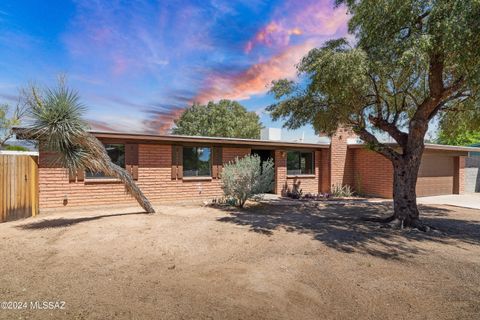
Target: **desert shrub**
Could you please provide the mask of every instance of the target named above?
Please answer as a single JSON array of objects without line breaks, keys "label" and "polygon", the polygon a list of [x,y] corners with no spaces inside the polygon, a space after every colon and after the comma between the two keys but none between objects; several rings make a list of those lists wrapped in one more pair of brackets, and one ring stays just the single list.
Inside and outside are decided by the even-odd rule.
[{"label": "desert shrub", "polygon": [[243,207],[247,199],[254,197],[256,195],[270,191],[273,187],[274,167],[273,160],[270,159],[262,163],[260,157],[256,155],[248,155],[242,158],[238,158],[233,162],[226,164],[222,171],[221,177],[223,185],[223,189],[225,196],[235,199],[238,206]]},{"label": "desert shrub", "polygon": [[332,188],[332,192],[331,192],[334,197],[351,197],[353,196],[353,192],[350,186],[348,185],[334,185]]}]

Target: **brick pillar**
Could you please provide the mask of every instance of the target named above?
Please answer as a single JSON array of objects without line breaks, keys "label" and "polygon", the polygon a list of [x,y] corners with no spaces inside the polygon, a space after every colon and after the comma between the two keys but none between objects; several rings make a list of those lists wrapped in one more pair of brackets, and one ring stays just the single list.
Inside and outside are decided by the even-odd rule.
[{"label": "brick pillar", "polygon": [[274,154],[275,172],[275,186],[274,193],[281,196],[285,188],[287,180],[286,160],[286,151],[282,150],[275,150]]},{"label": "brick pillar", "polygon": [[329,186],[330,188],[335,185],[343,185],[348,183],[351,181],[345,181],[345,177],[351,175],[351,173],[345,171],[352,167],[350,165],[346,167],[347,157],[347,149],[348,151],[347,140],[350,138],[356,137],[352,130],[347,128],[338,128],[336,132],[332,135],[331,139],[330,152],[330,175]]},{"label": "brick pillar", "polygon": [[454,182],[453,193],[456,194],[463,194],[465,191],[465,157],[463,156],[459,156],[454,158]]}]

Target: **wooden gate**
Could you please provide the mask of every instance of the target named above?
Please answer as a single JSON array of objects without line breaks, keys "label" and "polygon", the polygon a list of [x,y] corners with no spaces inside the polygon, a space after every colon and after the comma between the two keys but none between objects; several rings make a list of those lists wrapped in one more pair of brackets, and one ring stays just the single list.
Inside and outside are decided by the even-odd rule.
[{"label": "wooden gate", "polygon": [[34,216],[38,213],[38,156],[26,155],[20,153],[4,154],[3,151],[0,155],[0,222],[9,221]]}]

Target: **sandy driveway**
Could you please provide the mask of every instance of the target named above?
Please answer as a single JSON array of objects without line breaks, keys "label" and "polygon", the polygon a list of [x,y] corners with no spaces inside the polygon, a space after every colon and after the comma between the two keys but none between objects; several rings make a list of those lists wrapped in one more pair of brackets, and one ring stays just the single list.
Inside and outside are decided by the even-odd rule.
[{"label": "sandy driveway", "polygon": [[413,231],[392,231],[378,228],[377,223],[364,221],[387,213],[390,209],[382,204],[359,204],[354,206],[326,205],[259,206],[240,212],[192,206],[160,207],[161,214],[121,214],[111,215],[101,212],[59,214],[0,224],[0,301],[65,301],[65,310],[0,310],[1,319],[266,319],[478,319],[480,315],[480,211],[448,207],[423,207],[430,224],[442,229],[444,233],[424,233]]}]

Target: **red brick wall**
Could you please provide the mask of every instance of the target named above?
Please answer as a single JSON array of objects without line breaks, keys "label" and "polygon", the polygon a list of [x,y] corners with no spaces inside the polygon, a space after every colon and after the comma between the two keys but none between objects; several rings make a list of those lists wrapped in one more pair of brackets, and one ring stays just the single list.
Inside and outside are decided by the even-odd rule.
[{"label": "red brick wall", "polygon": [[[140,144],[139,149],[139,174],[138,185],[152,202],[163,202],[179,200],[211,199],[223,195],[220,180],[216,179],[199,181],[177,180],[171,180],[171,145]],[[72,207],[117,204],[127,204],[136,205],[136,201],[130,196],[126,194],[123,184],[119,182],[92,182],[87,179],[83,182],[69,182],[69,178],[66,170],[62,168],[50,168],[45,161],[45,154],[41,154],[39,170],[40,209],[66,207]],[[226,163],[250,153],[250,148],[223,148],[223,161]],[[64,205],[65,195],[67,200]]]},{"label": "red brick wall", "polygon": [[242,158],[246,155],[252,154],[251,153],[251,148],[223,148],[223,161],[224,163],[228,163],[235,160],[238,157]]},{"label": "red brick wall", "polygon": [[353,187],[357,192],[366,195],[383,197],[388,198],[392,198],[393,192],[393,167],[390,161],[378,153],[364,149],[351,149],[353,161],[353,178],[354,182]]},{"label": "red brick wall", "polygon": [[287,176],[286,159],[286,151],[275,150],[275,193],[280,195],[284,194],[288,190],[292,190],[294,183],[301,189],[304,194],[308,193],[312,193],[316,194],[319,193],[319,187],[321,184],[321,175],[322,155],[322,151],[314,151],[314,174],[310,175]]},{"label": "red brick wall", "polygon": [[[465,157],[456,157],[444,154],[425,151],[422,161],[417,182],[417,196],[423,196],[444,194],[459,193],[464,192],[465,182],[464,184]],[[393,198],[393,168],[391,162],[386,158],[375,152],[364,149],[351,149],[353,153],[354,190],[362,194],[389,198]],[[450,160],[454,166],[446,165]]]},{"label": "red brick wall", "polygon": [[353,153],[348,150],[348,139],[351,138],[356,137],[352,130],[345,128],[340,128],[331,136],[330,155],[330,181],[329,186],[330,188],[336,185],[353,185]]},{"label": "red brick wall", "polygon": [[351,186],[353,188],[355,185],[355,178],[354,157],[354,150],[350,149],[347,149],[345,162],[343,176],[343,184]]}]

